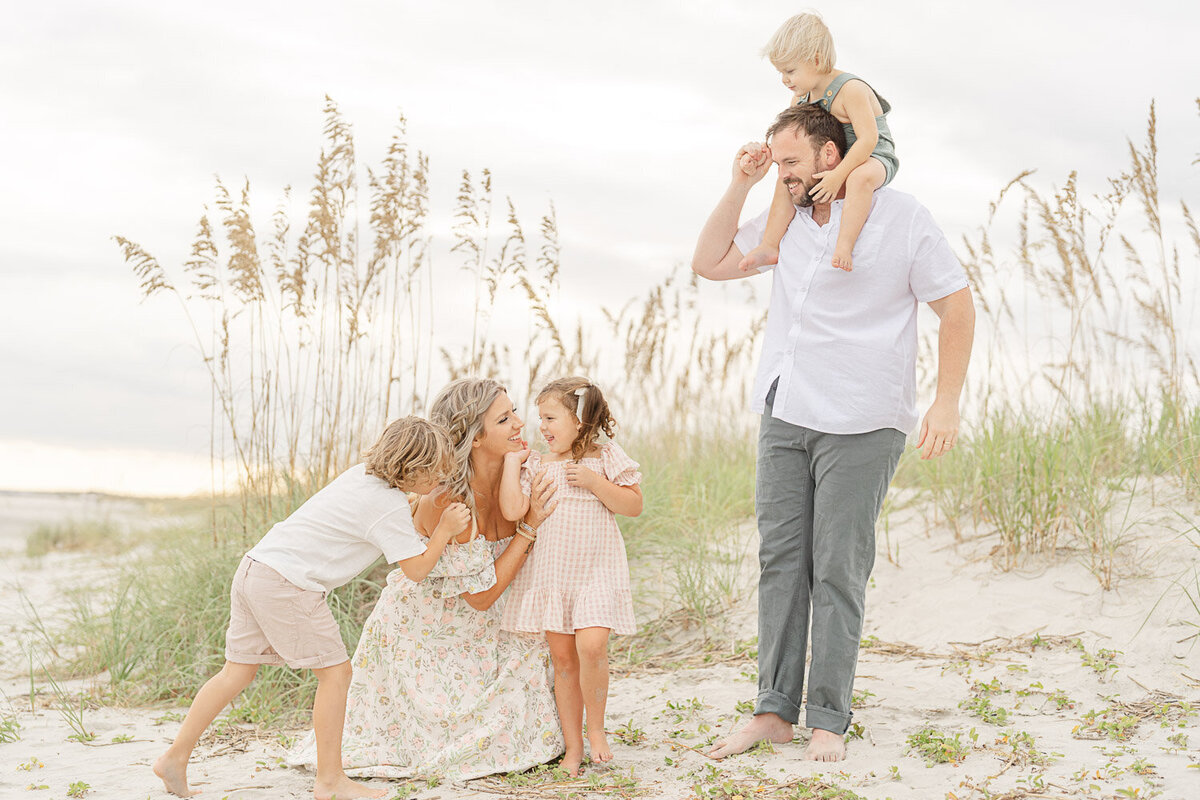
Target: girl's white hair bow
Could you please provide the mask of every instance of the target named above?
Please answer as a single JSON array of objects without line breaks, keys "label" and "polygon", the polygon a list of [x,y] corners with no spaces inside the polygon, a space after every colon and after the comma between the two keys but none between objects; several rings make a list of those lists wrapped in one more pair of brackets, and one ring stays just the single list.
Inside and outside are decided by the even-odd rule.
[{"label": "girl's white hair bow", "polygon": [[582,412],[585,395],[589,386],[584,386],[575,390],[574,393],[577,398],[576,412],[575,415],[582,423]]}]

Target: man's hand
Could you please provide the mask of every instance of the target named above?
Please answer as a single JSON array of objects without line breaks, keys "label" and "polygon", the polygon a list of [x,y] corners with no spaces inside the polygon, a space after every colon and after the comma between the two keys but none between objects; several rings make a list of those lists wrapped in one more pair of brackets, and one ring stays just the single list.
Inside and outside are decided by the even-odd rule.
[{"label": "man's hand", "polygon": [[926,460],[942,456],[954,447],[958,432],[960,417],[956,403],[935,400],[922,421],[917,446],[921,451],[921,459]]},{"label": "man's hand", "polygon": [[828,204],[836,198],[845,180],[836,169],[823,172],[814,173],[813,177],[821,180],[808,192],[816,204]]},{"label": "man's hand", "polygon": [[733,169],[733,181],[740,181],[749,180],[751,184],[756,183],[764,177],[771,165],[771,152],[768,145],[757,142],[751,142],[741,147],[735,157]]}]

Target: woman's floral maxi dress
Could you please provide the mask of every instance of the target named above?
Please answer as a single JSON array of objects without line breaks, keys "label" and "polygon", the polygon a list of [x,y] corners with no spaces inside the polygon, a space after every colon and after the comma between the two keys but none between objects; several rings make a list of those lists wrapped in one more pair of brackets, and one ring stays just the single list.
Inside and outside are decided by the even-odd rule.
[{"label": "woman's floral maxi dress", "polygon": [[[366,624],[352,660],[353,678],[349,691],[342,753],[344,769],[353,777],[405,778],[425,775],[460,780],[537,766],[563,753],[564,747],[552,689],[548,652],[544,637],[500,631],[501,599],[488,610],[475,610],[459,595],[486,590],[495,584],[494,558],[505,546],[477,537],[462,545],[449,544],[427,579],[416,584],[399,569],[393,570]],[[289,762],[315,766],[315,746],[310,737]]]}]

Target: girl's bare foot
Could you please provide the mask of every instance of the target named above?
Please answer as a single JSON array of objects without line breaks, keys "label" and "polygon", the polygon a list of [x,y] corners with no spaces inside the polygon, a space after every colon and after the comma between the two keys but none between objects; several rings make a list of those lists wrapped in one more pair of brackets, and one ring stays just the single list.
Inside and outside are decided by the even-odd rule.
[{"label": "girl's bare foot", "polygon": [[778,248],[760,244],[745,255],[738,265],[739,270],[745,272],[777,264],[779,256]]},{"label": "girl's bare foot", "polygon": [[606,738],[604,730],[593,735],[589,730],[588,739],[590,747],[590,756],[592,760],[601,763],[609,762],[613,759],[613,755]]},{"label": "girl's bare foot", "polygon": [[853,270],[852,253],[852,247],[847,248],[837,245],[832,260],[832,265],[836,268],[849,272]]},{"label": "girl's bare foot", "polygon": [[823,729],[813,728],[810,742],[803,757],[807,760],[826,762],[837,762],[845,759],[846,752],[844,736]]},{"label": "girl's bare foot", "polygon": [[582,742],[577,746],[571,745],[567,747],[559,765],[562,769],[566,771],[569,777],[578,777],[580,773],[580,766],[582,762],[584,752]]},{"label": "girl's bare foot", "polygon": [[315,800],[349,800],[353,798],[382,798],[388,793],[384,790],[378,790],[357,782],[343,774],[338,780],[332,782],[318,781],[314,788],[314,794]]},{"label": "girl's bare foot", "polygon": [[156,760],[153,766],[153,772],[163,781],[166,792],[181,797],[190,797],[200,793],[200,790],[189,790],[186,773],[187,767],[187,760],[179,761],[170,757],[165,753]]},{"label": "girl's bare foot", "polygon": [[773,712],[756,715],[743,728],[726,738],[718,741],[706,754],[709,758],[718,759],[744,752],[759,741],[766,740],[776,743],[790,742],[793,737],[792,725]]}]

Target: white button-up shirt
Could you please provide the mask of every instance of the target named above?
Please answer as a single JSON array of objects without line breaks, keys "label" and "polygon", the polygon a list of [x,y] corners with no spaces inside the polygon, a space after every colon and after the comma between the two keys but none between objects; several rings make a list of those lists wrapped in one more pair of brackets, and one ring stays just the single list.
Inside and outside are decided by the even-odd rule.
[{"label": "white button-up shirt", "polygon": [[[811,209],[799,209],[781,243],[779,263],[774,269],[772,291],[762,351],[752,397],[752,410],[763,414],[770,385],[778,379],[772,414],[777,419],[825,433],[854,434],[892,427],[906,434],[914,430],[918,420],[915,398],[918,303],[934,301],[968,286],[965,272],[930,213],[910,195],[884,187],[875,192],[872,209],[853,250],[853,271],[845,272],[830,265],[840,226],[842,201],[833,201],[830,220],[822,227],[813,220]],[[740,228],[733,242],[743,255],[761,242],[766,223],[766,212]]]}]

